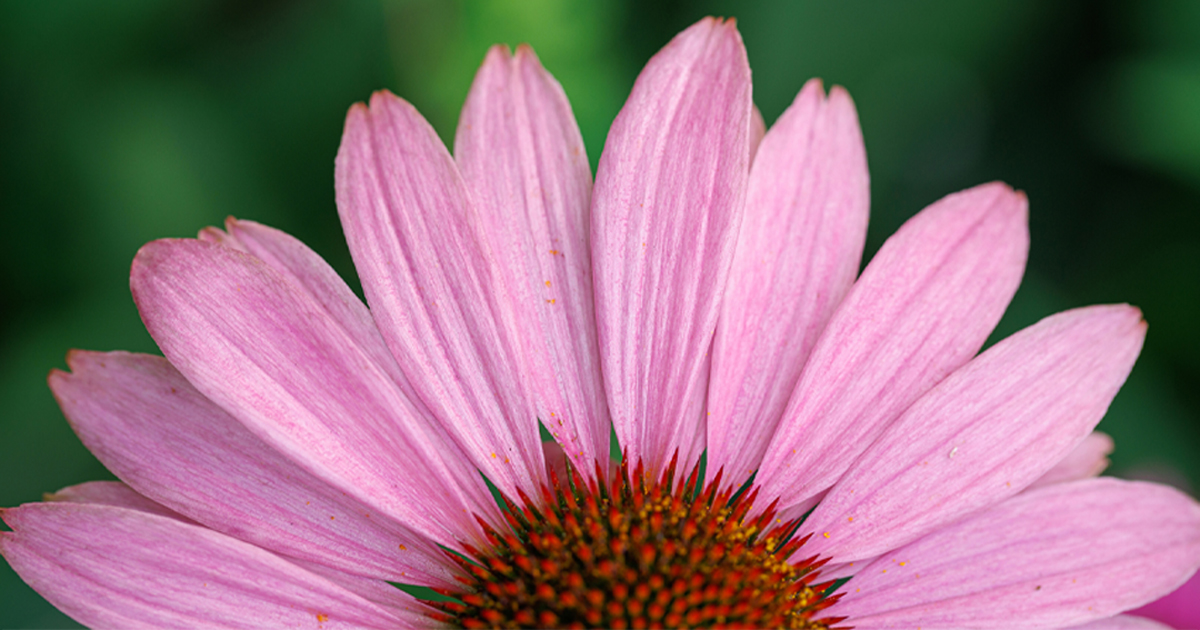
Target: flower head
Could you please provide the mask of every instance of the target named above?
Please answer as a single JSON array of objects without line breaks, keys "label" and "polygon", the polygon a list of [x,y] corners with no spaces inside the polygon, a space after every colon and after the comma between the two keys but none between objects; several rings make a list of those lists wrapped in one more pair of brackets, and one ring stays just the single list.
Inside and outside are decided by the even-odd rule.
[{"label": "flower head", "polygon": [[[321,259],[293,237],[259,224],[232,219],[192,240],[157,240],[140,250],[130,275],[134,298],[164,356],[74,351],[49,383],[81,440],[122,480],[69,487],[41,502],[5,510],[0,550],[17,572],[56,606],[89,626],[501,627],[505,626],[895,628],[1132,628],[1151,623],[1117,615],[1173,590],[1200,566],[1200,505],[1177,491],[1151,484],[1097,478],[1112,442],[1093,430],[1134,364],[1147,329],[1138,310],[1123,304],[1059,312],[979,353],[1019,284],[1028,248],[1026,196],[996,182],[948,196],[906,222],[857,276],[866,231],[869,189],[865,153],[853,104],[844,90],[810,82],[768,132],[754,109],[746,54],[733,23],[707,18],[680,34],[647,64],[610,132],[594,182],[566,96],[528,48],[491,50],[465,104],[452,156],[414,107],[385,91],[350,109],[336,164],[337,205],[370,310]],[[432,587],[446,598],[419,600],[388,582]],[[608,456],[613,432],[624,456],[618,465]]]}]

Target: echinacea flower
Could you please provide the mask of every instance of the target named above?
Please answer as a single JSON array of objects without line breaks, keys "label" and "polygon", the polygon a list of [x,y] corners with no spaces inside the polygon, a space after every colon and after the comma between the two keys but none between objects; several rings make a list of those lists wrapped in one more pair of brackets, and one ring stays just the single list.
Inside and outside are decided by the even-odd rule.
[{"label": "echinacea flower", "polygon": [[[133,263],[131,286],[144,322],[166,357],[74,351],[49,383],[82,442],[123,481],[87,483],[1,513],[12,531],[0,533],[0,552],[27,582],[74,619],[96,627],[531,627],[1148,628],[1154,622],[1118,615],[1175,589],[1200,567],[1200,505],[1168,487],[1096,477],[1112,444],[1093,430],[1132,367],[1147,329],[1138,310],[1123,304],[1060,312],[978,353],[1019,285],[1028,249],[1025,196],[998,182],[950,195],[915,216],[888,240],[857,279],[868,214],[867,163],[853,104],[845,91],[810,82],[768,133],[753,108],[746,53],[733,23],[706,19],[680,34],[647,64],[610,132],[594,183],[566,96],[528,48],[493,48],[476,77],[461,118],[452,157],[414,107],[386,92],[350,109],[336,165],[337,205],[370,311],[320,257],[292,237],[254,222],[232,220],[193,239],[146,244]],[[430,586],[451,599],[423,602],[388,583]],[[625,456],[619,465],[609,458],[611,431]],[[538,423],[555,438],[543,446]]]}]

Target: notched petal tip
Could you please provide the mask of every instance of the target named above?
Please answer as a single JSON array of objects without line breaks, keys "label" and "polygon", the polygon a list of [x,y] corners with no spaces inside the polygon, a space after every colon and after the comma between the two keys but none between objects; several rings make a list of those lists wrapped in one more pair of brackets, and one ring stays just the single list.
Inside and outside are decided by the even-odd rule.
[{"label": "notched petal tip", "polygon": [[1137,320],[1137,324],[1141,329],[1143,335],[1146,334],[1148,327],[1148,322],[1145,318],[1144,312],[1138,307],[1127,303],[1123,303],[1118,306],[1122,306],[1132,311],[1136,316]]},{"label": "notched petal tip", "polygon": [[694,40],[702,40],[714,37],[732,37],[745,58],[745,53],[742,38],[737,28],[736,18],[722,18],[709,16],[700,20],[675,36],[655,57],[661,56],[677,47],[691,44]]},{"label": "notched petal tip", "polygon": [[403,98],[386,89],[373,91],[369,101],[369,115],[378,115],[384,111],[389,111],[399,108],[411,111],[412,114],[418,115],[416,109],[413,105]]},{"label": "notched petal tip", "polygon": [[706,16],[699,21],[696,25],[703,24],[714,29],[724,27],[724,28],[736,31],[737,29],[737,17],[711,16]]},{"label": "notched petal tip", "polygon": [[345,176],[340,172],[347,160],[355,159],[349,154],[375,144],[380,133],[389,131],[406,132],[414,130],[436,138],[436,132],[412,104],[388,90],[382,89],[372,93],[368,103],[356,103],[350,108],[344,125],[343,134],[335,162],[335,182]]},{"label": "notched petal tip", "polygon": [[948,195],[944,200],[955,198],[968,201],[970,205],[987,206],[987,213],[998,216],[1003,223],[1020,230],[1020,248],[1022,260],[1026,257],[1029,246],[1029,230],[1028,226],[1029,200],[1024,191],[1015,189],[1005,182],[997,180]]},{"label": "notched petal tip", "polygon": [[59,397],[55,390],[72,377],[71,372],[65,371],[58,368],[52,368],[47,375],[47,384],[55,396],[56,402]]},{"label": "notched petal tip", "polygon": [[47,382],[55,396],[58,397],[58,392],[54,389],[72,380],[80,371],[88,368],[91,364],[99,362],[97,358],[102,357],[107,353],[90,350],[72,348],[66,353],[65,360],[67,370],[52,367],[47,376]]},{"label": "notched petal tip", "polygon": [[1144,319],[1144,315],[1140,308],[1126,303],[1095,305],[1080,308],[1075,311],[1093,318],[1110,320],[1113,334],[1136,337],[1139,344],[1143,341],[1148,329],[1148,322]]}]

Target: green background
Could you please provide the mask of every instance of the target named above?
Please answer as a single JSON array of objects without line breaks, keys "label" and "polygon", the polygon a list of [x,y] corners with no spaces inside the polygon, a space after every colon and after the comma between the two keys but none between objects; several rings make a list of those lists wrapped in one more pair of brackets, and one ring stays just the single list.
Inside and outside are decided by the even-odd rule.
[{"label": "green background", "polygon": [[[873,202],[868,255],[910,215],[949,192],[998,178],[1028,192],[1031,203],[1032,252],[1025,281],[997,334],[1007,334],[1057,310],[1093,303],[1127,301],[1142,307],[1151,328],[1141,360],[1101,426],[1117,439],[1112,473],[1168,481],[1190,489],[1200,480],[1200,52],[1200,3],[1183,1],[1093,2],[935,1],[737,2],[453,1],[223,2],[132,0],[0,2],[0,447],[0,507],[20,504],[67,485],[109,476],[72,435],[43,380],[71,348],[155,351],[128,296],[127,269],[137,247],[154,238],[188,236],[230,214],[278,226],[307,241],[349,279],[354,275],[333,206],[333,163],[347,106],[385,87],[413,102],[448,139],[474,72],[490,44],[530,42],[570,96],[593,163],[641,65],[675,33],[706,14],[737,16],[754,73],[755,100],[770,123],[811,76],[847,86],[859,108],[871,169]],[[0,563],[0,627],[62,627],[72,625]]]}]

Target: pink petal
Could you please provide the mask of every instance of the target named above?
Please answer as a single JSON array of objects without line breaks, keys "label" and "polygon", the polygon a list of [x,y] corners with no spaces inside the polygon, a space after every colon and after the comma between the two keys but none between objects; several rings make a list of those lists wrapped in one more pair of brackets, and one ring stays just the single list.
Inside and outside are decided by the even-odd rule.
[{"label": "pink petal", "polygon": [[973,356],[994,327],[1019,284],[1028,250],[1027,198],[998,182],[950,195],[913,217],[883,245],[843,302],[816,343],[758,472],[765,496],[779,497],[781,507],[795,504],[832,485],[895,418],[926,391]]},{"label": "pink petal", "polygon": [[410,104],[384,91],[373,94],[370,109],[358,103],[348,114],[335,172],[337,204],[350,249],[376,323],[420,401],[434,413],[469,462],[511,497],[518,488],[532,488],[545,476],[531,385],[518,360],[520,342],[506,334],[513,327],[501,305],[506,298],[495,290],[493,255],[480,233],[480,221],[453,160],[431,127]]},{"label": "pink petal", "polygon": [[817,337],[851,285],[858,270],[866,234],[869,205],[869,186],[865,151],[853,103],[845,90],[835,87],[826,100],[819,79],[810,81],[766,136],[756,156],[748,184],[746,206],[714,343],[712,383],[708,395],[708,469],[710,477],[723,467],[728,480],[737,485],[759,465]]},{"label": "pink petal", "polygon": [[1137,308],[1121,305],[1088,307],[1056,314],[1003,340],[948,377],[910,407],[860,458],[804,523],[799,534],[816,534],[802,552],[832,557],[837,563],[879,555],[1011,496],[1039,478],[1083,441],[1099,421],[1128,375],[1140,351],[1146,327]]},{"label": "pink petal", "polygon": [[311,295],[377,365],[388,373],[427,423],[438,424],[439,420],[423,405],[416,391],[393,358],[368,309],[331,267],[317,254],[296,238],[282,231],[252,221],[238,220],[230,216],[226,221],[226,232],[210,227],[200,231],[200,240],[221,244],[258,258]]},{"label": "pink petal", "polygon": [[1178,491],[1161,485],[1104,478],[1057,484],[1017,496],[993,508],[885,555],[854,577],[843,589],[845,597],[827,610],[829,615],[851,617],[845,622],[857,630],[920,627],[926,630],[970,627],[980,629],[1020,627],[1027,630],[1067,627],[1107,617],[1152,600],[1180,585],[1200,564],[1200,505]]},{"label": "pink petal", "polygon": [[62,611],[85,625],[96,627],[147,628],[244,628],[248,627],[367,628],[415,627],[427,624],[422,605],[412,599],[411,611],[383,608],[346,589],[259,548],[204,528],[138,511],[102,505],[67,503],[36,503],[0,512],[13,531],[0,534],[0,552],[25,581]]},{"label": "pink petal", "polygon": [[1176,628],[1200,628],[1200,573],[1196,573],[1181,586],[1168,594],[1154,601],[1131,612],[1134,614],[1154,619],[1167,623]]},{"label": "pink petal", "polygon": [[285,232],[251,221],[237,220],[231,217],[226,222],[227,235],[221,243],[257,257],[310,294],[345,331],[373,361],[388,372],[409,398],[432,420],[432,416],[420,406],[414,390],[400,370],[374,323],[369,310],[327,262],[303,243]]},{"label": "pink petal", "polygon": [[[106,354],[75,351],[67,358],[73,373],[53,372],[49,382],[65,413],[84,444],[115,474],[149,498],[140,498],[145,503],[171,509],[216,530],[285,555],[321,563],[347,571],[401,582],[442,586],[456,584],[444,555],[431,541],[366,502],[359,500],[322,481],[254,436],[247,428],[201,394],[162,357],[118,352]],[[89,489],[87,501],[151,510],[128,501],[141,496],[121,484],[103,482],[104,486],[75,486],[57,494],[72,496]],[[122,488],[133,497],[118,503],[94,492],[102,488]]]},{"label": "pink petal", "polygon": [[[59,502],[90,503],[124,508],[172,518],[190,524],[195,522],[137,493],[123,482],[95,481],[68,487],[46,496],[44,500]],[[358,576],[325,566],[304,561],[292,557],[287,560],[300,567],[324,577],[375,603],[403,611],[414,606],[412,597],[383,580]],[[447,582],[448,587],[457,583]]]},{"label": "pink petal", "polygon": [[[299,567],[324,578],[369,601],[383,607],[407,616],[415,612],[424,612],[436,614],[436,610],[388,582],[380,579],[366,577],[345,572],[326,566],[289,558],[287,559]],[[443,625],[433,623],[433,618],[419,620],[418,625],[425,628]],[[455,585],[461,587],[460,582]]]},{"label": "pink petal", "polygon": [[44,496],[44,501],[55,502],[90,503],[132,509],[189,522],[193,521],[140,494],[122,482],[104,481],[93,481],[66,487],[54,493],[49,493]]},{"label": "pink petal", "polygon": [[598,169],[593,204],[592,239],[598,333],[609,406],[618,440],[633,461],[643,461],[651,472],[665,465],[677,449],[685,465],[697,459],[704,447],[703,405],[708,382],[709,352],[739,224],[748,169],[751,104],[750,73],[741,39],[733,23],[706,18],[675,37],[642,71],[627,102],[611,128]]},{"label": "pink petal", "polygon": [[168,240],[144,245],[133,264],[131,284],[143,321],[169,360],[200,392],[242,422],[253,434],[322,481],[443,544],[452,545],[476,531],[472,512],[495,517],[495,505],[478,475],[439,428],[425,422],[389,376],[312,296],[259,260],[225,247],[196,241]]},{"label": "pink petal", "polygon": [[1098,476],[1106,469],[1109,463],[1108,455],[1112,453],[1114,446],[1112,438],[1100,431],[1093,431],[1069,453],[1053,467],[1030,485],[1027,489],[1031,489],[1062,482]]},{"label": "pink petal", "polygon": [[1104,619],[1073,627],[1064,630],[1171,630],[1171,627],[1142,617],[1127,615],[1120,615]]},{"label": "pink petal", "polygon": [[497,268],[492,278],[502,286],[498,293],[507,312],[505,319],[521,371],[533,381],[537,415],[582,471],[589,474],[597,461],[606,467],[609,457],[610,423],[601,379],[596,338],[589,245],[591,174],[580,134],[565,94],[528,46],[521,46],[512,57],[505,46],[493,47],[478,73],[460,118],[455,144],[455,157],[479,214],[482,235],[488,240]]}]

